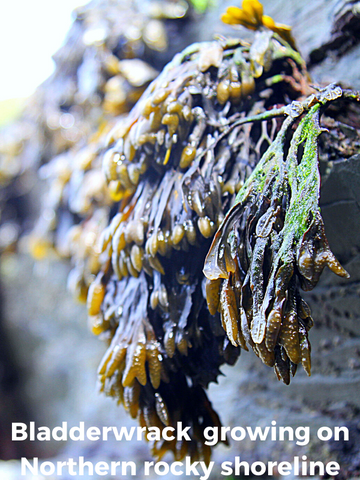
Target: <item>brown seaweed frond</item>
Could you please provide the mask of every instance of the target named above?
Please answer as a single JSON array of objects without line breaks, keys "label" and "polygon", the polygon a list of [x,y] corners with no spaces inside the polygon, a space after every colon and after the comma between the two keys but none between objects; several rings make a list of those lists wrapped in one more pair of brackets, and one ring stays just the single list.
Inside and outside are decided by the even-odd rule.
[{"label": "brown seaweed frond", "polygon": [[[137,418],[141,426],[148,428],[156,426],[162,431],[167,426],[177,427],[177,422],[190,427],[190,441],[167,441],[160,439],[152,443],[151,452],[159,460],[169,449],[177,460],[188,454],[194,461],[202,458],[209,462],[211,450],[205,443],[203,431],[207,426],[221,426],[219,418],[213,409],[201,385],[190,382],[188,377],[189,367],[179,368],[181,355],[187,356],[187,347],[179,335],[180,330],[174,331],[175,324],[170,320],[161,327],[154,312],[149,306],[149,280],[143,271],[138,277],[128,276],[120,280],[112,280],[107,285],[107,291],[102,302],[104,314],[100,316],[96,308],[104,294],[103,278],[99,277],[89,291],[89,310],[93,331],[107,338],[110,344],[103,358],[98,370],[101,389],[105,394],[115,397],[125,408],[133,418]],[[178,322],[183,324],[187,317],[183,316]],[[192,293],[193,289],[185,286],[185,291]],[[201,355],[195,352],[199,362],[201,365]],[[191,298],[186,294],[187,302],[191,304]],[[195,343],[189,347],[196,349]],[[180,307],[178,298],[176,307]]]},{"label": "brown seaweed frond", "polygon": [[[117,208],[113,210],[111,220],[100,236],[97,246],[101,268],[100,273],[89,290],[88,305],[93,332],[108,340],[109,346],[99,369],[99,378],[102,390],[125,405],[126,409],[144,425],[161,425],[166,417],[172,426],[178,421],[191,426],[191,442],[180,446],[168,441],[157,444],[153,451],[158,456],[171,449],[177,459],[186,454],[209,459],[210,449],[204,445],[203,430],[207,425],[218,425],[220,421],[207,399],[203,389],[218,378],[222,363],[234,364],[241,349],[231,344],[220,324],[218,315],[213,316],[205,306],[206,291],[202,271],[204,260],[214,234],[221,224],[226,210],[266,149],[274,139],[279,126],[276,117],[284,114],[281,106],[271,117],[267,111],[268,105],[285,104],[285,94],[296,99],[300,91],[284,77],[275,78],[279,65],[283,72],[297,72],[298,78],[306,78],[305,67],[286,52],[272,63],[272,53],[279,45],[278,40],[269,36],[265,45],[267,64],[246,44],[238,40],[225,40],[193,45],[177,56],[151,85],[129,115],[118,122],[108,136],[106,148],[102,156],[103,168],[111,196]],[[256,55],[258,64],[256,76],[252,73]]]},{"label": "brown seaweed frond", "polygon": [[[102,168],[114,206],[109,224],[97,238],[95,249],[100,265],[100,272],[88,292],[88,310],[93,332],[105,339],[109,345],[99,369],[100,388],[108,395],[113,396],[143,425],[175,425],[178,420],[191,427],[192,442],[180,445],[165,440],[154,446],[153,453],[161,457],[166,450],[173,451],[176,459],[188,454],[195,458],[209,459],[210,449],[204,445],[203,430],[208,425],[219,425],[220,421],[203,391],[210,382],[216,381],[223,363],[234,364],[241,350],[229,341],[219,322],[219,316],[209,312],[205,304],[206,291],[202,271],[204,260],[214,234],[221,224],[226,210],[266,149],[274,139],[280,126],[277,118],[283,114],[281,106],[271,117],[266,110],[275,104],[284,106],[287,97],[297,98],[307,77],[303,61],[291,47],[281,50],[278,39],[268,35],[264,44],[253,49],[242,41],[220,39],[214,42],[193,45],[177,56],[150,86],[128,116],[119,120],[108,136],[102,159]],[[289,77],[300,81],[288,82]]]}]

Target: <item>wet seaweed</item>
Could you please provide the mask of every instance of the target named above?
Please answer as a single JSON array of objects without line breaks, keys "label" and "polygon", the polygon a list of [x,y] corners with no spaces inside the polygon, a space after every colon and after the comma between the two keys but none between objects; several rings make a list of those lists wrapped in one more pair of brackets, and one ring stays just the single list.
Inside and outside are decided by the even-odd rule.
[{"label": "wet seaweed", "polygon": [[[63,155],[58,170],[54,161],[45,172],[53,181],[37,231],[37,241],[54,229],[54,216],[48,214],[66,206],[71,213],[66,225],[72,225],[64,239],[61,228],[56,228],[62,248],[72,257],[73,269],[69,277],[69,286],[77,298],[86,301],[91,328],[108,346],[98,370],[100,389],[117,400],[144,427],[157,426],[161,429],[180,421],[191,427],[191,442],[159,441],[151,446],[152,455],[160,459],[169,449],[178,460],[189,454],[192,459],[210,459],[211,451],[204,443],[203,431],[206,426],[220,426],[220,420],[205,392],[210,382],[216,382],[222,365],[235,363],[242,349],[252,349],[266,365],[273,367],[278,378],[287,384],[300,363],[310,375],[311,365],[309,331],[313,324],[309,308],[299,291],[313,289],[326,265],[338,275],[347,277],[347,273],[333,255],[327,242],[319,206],[320,176],[318,166],[321,113],[335,101],[359,101],[359,95],[334,85],[316,90],[310,86],[305,64],[287,27],[264,15],[261,4],[255,0],[244,0],[242,8],[230,7],[222,19],[227,23],[245,26],[256,32],[251,44],[238,38],[217,37],[214,41],[194,44],[177,54],[145,91],[128,114],[117,118],[111,129],[102,129],[79,151]],[[75,168],[70,166],[72,157],[76,159]],[[41,241],[34,246],[43,252]]]}]

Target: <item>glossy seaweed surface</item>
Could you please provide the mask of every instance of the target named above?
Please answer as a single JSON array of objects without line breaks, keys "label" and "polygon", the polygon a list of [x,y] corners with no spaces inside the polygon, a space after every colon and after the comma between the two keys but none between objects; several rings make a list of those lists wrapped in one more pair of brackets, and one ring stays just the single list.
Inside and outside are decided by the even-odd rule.
[{"label": "glossy seaweed surface", "polygon": [[[71,151],[72,163],[52,162],[48,165],[49,176],[53,179],[41,218],[32,238],[33,251],[42,253],[44,232],[54,231],[61,247],[71,258],[74,267],[69,278],[69,286],[78,299],[86,299],[91,329],[109,344],[98,371],[101,390],[113,397],[145,428],[175,426],[178,421],[191,427],[191,442],[154,441],[150,450],[157,459],[170,450],[178,460],[188,454],[194,459],[210,460],[211,448],[204,444],[204,427],[221,425],[205,391],[210,382],[216,382],[222,364],[234,364],[242,350],[251,348],[266,365],[273,367],[278,378],[287,384],[300,363],[310,376],[311,351],[308,333],[313,324],[310,311],[300,292],[315,287],[325,266],[344,277],[349,276],[329,249],[319,207],[320,175],[318,165],[321,115],[330,103],[358,101],[358,93],[343,90],[335,85],[316,90],[310,87],[306,68],[288,28],[263,15],[262,6],[257,1],[245,0],[241,9],[230,6],[223,18],[226,23],[243,25],[256,31],[251,44],[236,38],[218,37],[211,42],[193,44],[177,55],[148,87],[132,109],[89,138],[86,145]],[[50,203],[53,211],[72,212],[64,242],[64,227],[54,226],[54,216],[49,214]],[[124,74],[126,65],[110,60]],[[152,73],[140,85],[146,85]]]}]

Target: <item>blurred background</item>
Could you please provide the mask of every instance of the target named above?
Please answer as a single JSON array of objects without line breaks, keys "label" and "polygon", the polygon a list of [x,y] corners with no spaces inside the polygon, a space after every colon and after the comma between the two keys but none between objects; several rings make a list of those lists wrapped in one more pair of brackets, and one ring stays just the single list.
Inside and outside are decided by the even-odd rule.
[{"label": "blurred background", "polygon": [[[117,425],[136,425],[113,400],[99,394],[96,384],[96,370],[106,347],[88,330],[85,306],[72,298],[83,299],[82,283],[91,280],[85,260],[62,234],[74,220],[90,214],[86,195],[96,195],[99,210],[108,212],[109,202],[100,185],[89,183],[89,193],[77,192],[71,200],[73,213],[69,215],[60,200],[75,165],[88,162],[93,152],[79,160],[78,147],[92,142],[92,135],[100,128],[107,128],[136,102],[142,91],[172,57],[191,42],[211,39],[215,32],[234,35],[230,28],[220,23],[219,16],[231,2],[146,1],[94,0],[89,4],[74,0],[51,2],[33,0],[0,3],[0,188],[0,388],[0,477],[9,480],[20,479],[18,459],[23,456],[62,459],[83,455],[92,461],[135,458],[139,463],[151,458],[146,443],[67,444],[11,441],[11,422],[19,421],[54,427],[66,420],[70,426],[84,420],[88,426]],[[320,445],[315,442],[305,448],[275,444],[218,446],[213,456],[217,464],[240,454],[245,460],[288,459],[297,454],[308,454],[313,459],[339,459],[345,467],[341,478],[357,478],[360,460],[356,444],[360,438],[360,330],[358,322],[360,307],[359,229],[360,181],[359,159],[356,155],[349,161],[337,160],[322,187],[323,215],[331,248],[352,275],[351,283],[346,285],[326,273],[309,300],[317,326],[311,331],[314,365],[311,379],[301,371],[288,387],[276,382],[273,372],[245,351],[235,367],[222,369],[225,375],[210,390],[210,397],[224,425],[269,425],[274,418],[278,424],[319,426],[345,424],[351,429],[351,441],[345,445]],[[360,11],[359,2],[339,0],[302,2],[279,0],[264,0],[264,11],[280,22],[291,25],[300,50],[308,63],[314,83],[340,82],[360,89]],[[115,61],[127,55],[144,61],[129,72],[123,63],[121,72]]]},{"label": "blurred background", "polygon": [[[0,80],[0,101],[14,99],[14,101],[24,99],[32,94],[38,86],[53,73],[55,66],[52,56],[64,42],[67,34],[74,19],[73,10],[87,2],[79,0],[66,0],[59,2],[50,3],[43,0],[36,0],[30,3],[23,0],[13,2],[3,2],[0,6],[0,39],[1,43],[0,56],[3,73]],[[7,113],[3,104],[1,108],[3,116]]]}]

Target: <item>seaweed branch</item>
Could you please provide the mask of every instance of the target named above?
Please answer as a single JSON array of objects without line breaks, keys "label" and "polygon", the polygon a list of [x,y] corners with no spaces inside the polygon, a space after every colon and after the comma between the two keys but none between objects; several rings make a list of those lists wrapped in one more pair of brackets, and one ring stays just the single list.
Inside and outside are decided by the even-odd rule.
[{"label": "seaweed branch", "polygon": [[210,312],[220,311],[223,326],[232,344],[247,349],[249,345],[267,366],[274,366],[277,376],[287,384],[290,382],[290,374],[294,374],[300,362],[309,376],[311,371],[310,346],[307,333],[313,324],[308,305],[301,297],[299,289],[310,290],[315,287],[325,266],[341,277],[350,277],[331,251],[327,241],[319,206],[320,180],[318,165],[318,138],[322,131],[319,120],[322,110],[331,102],[341,97],[359,100],[359,93],[346,91],[335,85],[331,85],[301,102],[295,102],[283,110],[288,114],[277,135],[236,197],[235,202],[216,233],[206,258],[203,271],[208,280],[207,291],[207,300]]}]

